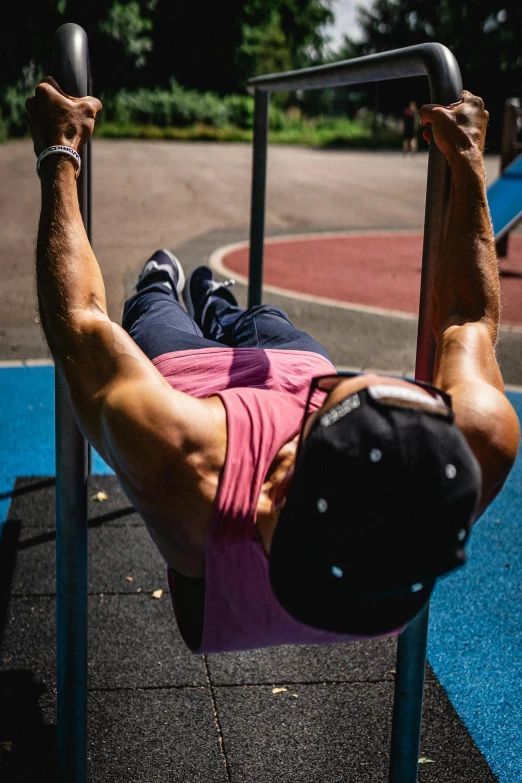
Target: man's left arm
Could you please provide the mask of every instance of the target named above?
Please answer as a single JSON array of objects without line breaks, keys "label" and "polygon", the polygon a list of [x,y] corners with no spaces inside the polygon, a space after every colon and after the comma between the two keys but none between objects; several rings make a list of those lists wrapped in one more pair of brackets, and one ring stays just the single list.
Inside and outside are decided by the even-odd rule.
[{"label": "man's left arm", "polygon": [[460,100],[448,107],[428,105],[421,108],[422,124],[430,126],[434,141],[445,156],[451,171],[452,182],[446,234],[436,271],[432,296],[432,327],[437,346],[434,379],[437,385],[452,395],[455,417],[480,465],[482,473],[482,493],[478,513],[482,512],[500,491],[516,459],[520,437],[520,428],[516,414],[505,394],[503,380],[496,359],[495,350],[500,318],[500,287],[496,252],[486,193],[485,172],[482,154],[489,115],[480,99],[465,90]]}]

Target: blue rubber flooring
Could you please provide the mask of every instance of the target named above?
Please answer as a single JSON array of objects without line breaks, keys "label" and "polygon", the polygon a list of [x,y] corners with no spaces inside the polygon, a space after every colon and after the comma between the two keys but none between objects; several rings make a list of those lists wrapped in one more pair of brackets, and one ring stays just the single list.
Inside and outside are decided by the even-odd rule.
[{"label": "blue rubber flooring", "polygon": [[514,226],[522,216],[522,156],[519,156],[512,164],[503,171],[501,175],[488,189],[487,196],[496,239],[502,235],[507,227]]},{"label": "blue rubber flooring", "polygon": [[[475,528],[468,550],[469,562],[465,568],[440,582],[435,592],[432,604],[428,657],[430,665],[460,719],[500,783],[520,783],[522,777],[522,603],[522,461],[520,457],[503,491]],[[54,369],[50,367],[13,367],[0,369],[0,535],[3,521],[7,518],[13,490],[17,477],[54,476]],[[98,456],[94,455],[93,474],[105,475],[112,472]],[[511,392],[509,396],[522,421],[522,394]]]}]

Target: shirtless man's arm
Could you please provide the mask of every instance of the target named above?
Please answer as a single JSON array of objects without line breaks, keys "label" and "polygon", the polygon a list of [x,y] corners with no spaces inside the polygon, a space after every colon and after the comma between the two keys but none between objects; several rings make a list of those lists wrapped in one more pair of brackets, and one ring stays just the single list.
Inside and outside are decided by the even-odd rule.
[{"label": "shirtless man's arm", "polygon": [[[125,331],[108,318],[103,278],[83,226],[78,203],[74,165],[69,157],[52,154],[41,163],[42,204],[36,254],[38,298],[42,325],[55,362],[66,378],[75,414],[82,432],[116,472],[128,496],[146,521],[152,536],[169,565],[190,576],[202,576],[204,572],[204,551],[206,528],[226,451],[226,419],[223,405],[217,397],[202,401],[172,389]],[[100,104],[96,98],[74,99],[64,95],[52,79],[46,79],[27,102],[28,119],[37,155],[46,147],[60,143],[78,150],[89,139]]]},{"label": "shirtless man's arm", "polygon": [[430,126],[434,141],[446,157],[452,174],[451,198],[446,235],[435,278],[433,293],[432,329],[437,344],[434,383],[452,395],[456,421],[464,433],[482,469],[482,494],[478,511],[479,515],[499,492],[516,458],[520,437],[520,429],[516,414],[505,395],[502,379],[495,355],[500,315],[500,291],[497,258],[486,193],[486,180],[482,154],[489,115],[484,109],[482,100],[464,91],[461,101],[449,107],[427,105],[420,110],[422,124]]}]

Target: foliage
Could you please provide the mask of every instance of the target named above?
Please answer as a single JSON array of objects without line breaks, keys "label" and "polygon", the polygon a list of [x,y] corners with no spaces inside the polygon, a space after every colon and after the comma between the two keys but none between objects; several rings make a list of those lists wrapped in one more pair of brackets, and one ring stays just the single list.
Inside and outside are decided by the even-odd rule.
[{"label": "foliage", "polygon": [[[231,95],[222,97],[212,92],[203,93],[195,90],[186,90],[172,78],[168,89],[159,88],[131,90],[124,89],[102,96],[103,111],[100,115],[98,124],[109,124],[113,127],[153,125],[162,128],[175,126],[179,130],[195,124],[217,128],[233,127],[248,130],[253,128],[254,118],[254,98],[248,95]],[[286,112],[272,104],[270,112],[270,125],[273,130],[291,129],[296,124],[291,112]]]},{"label": "foliage", "polygon": [[281,27],[280,15],[275,11],[266,25],[260,26],[243,25],[243,41],[240,47],[239,56],[244,58],[246,62],[251,62],[252,76],[290,70],[292,66],[292,55],[284,32]]},{"label": "foliage", "polygon": [[103,118],[123,125],[131,123],[144,124],[155,124],[160,126],[175,125],[182,127],[198,122],[221,127],[229,122],[229,112],[225,102],[211,92],[202,93],[180,87],[173,78],[168,89],[155,88],[151,89],[142,88],[132,91],[124,89],[117,92],[112,96],[108,96],[107,100],[102,96],[105,107]]},{"label": "foliage", "polygon": [[22,70],[19,78],[16,84],[5,86],[0,93],[0,112],[2,112],[4,132],[11,136],[18,136],[22,135],[26,132],[25,109],[25,102],[28,95],[32,92],[43,76],[43,72],[39,69],[33,59]]},{"label": "foliage", "polygon": [[2,67],[0,71],[0,84],[4,86],[18,82],[23,68],[32,60],[46,73],[52,73],[52,45],[54,35],[59,26],[67,22],[74,22],[84,27],[88,34],[95,84],[102,86],[105,81],[120,86],[137,85],[148,55],[153,46],[153,16],[156,0],[91,0],[36,0],[24,0],[23,11],[17,15],[16,24],[12,22],[13,7],[8,3],[0,3],[0,29],[10,31],[2,40]]},{"label": "foliage", "polygon": [[[394,147],[401,148],[401,136],[399,132],[384,127],[376,136],[368,124],[342,118],[318,118],[314,121],[288,118],[283,127],[271,128],[269,136],[270,144],[295,144],[318,147],[353,147],[357,148]],[[169,126],[105,123],[97,127],[96,132],[97,137],[114,138],[125,138],[155,140],[241,142],[252,142],[252,130],[229,126],[219,128],[199,123],[182,128]]]},{"label": "foliage", "polygon": [[[324,43],[322,27],[331,17],[329,7],[332,0],[222,0],[218,3],[207,3],[204,8],[196,3],[174,3],[170,0],[159,0],[154,16],[154,49],[148,62],[156,84],[174,75],[182,85],[202,89],[210,89],[224,94],[242,92],[249,77],[256,74],[281,68],[296,68],[308,63],[322,51]],[[165,69],[165,52],[169,52],[169,67]]]},{"label": "foliage", "polygon": [[254,122],[254,100],[252,96],[248,95],[230,95],[223,98],[227,107],[229,119],[230,123],[240,128],[249,129],[253,128]]},{"label": "foliage", "polygon": [[[152,20],[142,16],[138,0],[131,0],[131,2],[120,2],[116,0],[108,10],[106,18],[101,20],[99,26],[100,32],[109,38],[120,43],[126,55],[136,68],[142,68],[146,62],[146,56],[153,48],[152,38],[146,34],[151,32],[153,28]],[[154,1],[152,8],[156,5]],[[148,8],[151,9],[151,3]]]},{"label": "foliage", "polygon": [[10,31],[2,40],[2,67],[0,71],[0,85],[14,85],[20,77],[22,69],[32,60],[48,74],[52,68],[52,41],[56,29],[65,22],[76,22],[88,32],[95,89],[98,94],[107,89],[161,86],[166,89],[172,76],[186,87],[214,91],[224,94],[242,92],[248,77],[269,70],[300,67],[322,56],[324,45],[323,25],[331,18],[330,0],[222,0],[218,3],[194,3],[169,0],[80,0],[24,0],[22,13],[18,15],[16,25],[11,23],[12,7],[7,3],[0,4],[0,29]]},{"label": "foliage", "polygon": [[238,56],[239,62],[243,57],[243,68],[245,72],[245,78],[254,75],[298,68],[323,60],[325,53],[324,27],[327,22],[332,21],[331,0],[248,0],[244,5],[244,19],[242,27],[242,41],[239,47]]}]

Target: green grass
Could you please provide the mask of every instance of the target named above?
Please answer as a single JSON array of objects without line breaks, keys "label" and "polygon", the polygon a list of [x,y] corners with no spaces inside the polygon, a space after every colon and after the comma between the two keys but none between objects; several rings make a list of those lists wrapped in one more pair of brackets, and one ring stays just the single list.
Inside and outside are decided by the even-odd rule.
[{"label": "green grass", "polygon": [[[286,123],[284,127],[272,129],[269,134],[269,142],[273,144],[298,145],[320,148],[344,147],[349,148],[378,148],[399,149],[402,143],[400,134],[385,128],[380,129],[374,139],[370,128],[351,120],[319,118],[315,120],[294,121]],[[251,143],[253,134],[252,130],[231,125],[223,127],[217,127],[203,123],[196,123],[187,127],[165,126],[146,124],[104,122],[95,127],[95,136],[99,138],[190,141],[236,142]],[[0,142],[9,140],[7,133],[2,134],[2,127],[0,123]]]},{"label": "green grass", "polygon": [[201,123],[186,127],[164,126],[149,124],[145,125],[131,124],[103,123],[96,127],[95,133],[96,137],[113,138],[124,138],[158,140],[199,141],[229,141],[250,142],[253,132],[232,126],[219,128]]},{"label": "green grass", "polygon": [[[283,127],[271,130],[269,136],[270,143],[319,147],[374,147],[401,148],[401,134],[382,128],[373,139],[371,129],[355,121],[340,119],[318,119],[316,120],[289,122]],[[183,127],[113,123],[107,122],[97,126],[95,133],[98,137],[161,140],[234,142],[252,142],[252,130],[240,128],[235,126],[217,127],[200,123]]]}]

